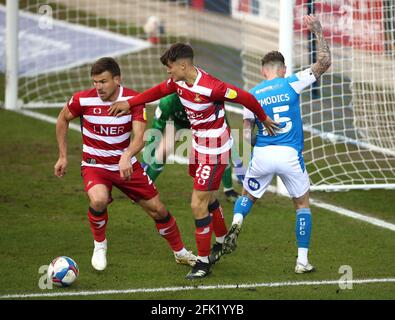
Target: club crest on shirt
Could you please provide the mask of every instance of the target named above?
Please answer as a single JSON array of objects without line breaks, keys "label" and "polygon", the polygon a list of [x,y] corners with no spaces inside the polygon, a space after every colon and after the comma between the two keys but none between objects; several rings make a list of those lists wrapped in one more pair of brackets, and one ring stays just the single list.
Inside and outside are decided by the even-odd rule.
[{"label": "club crest on shirt", "polygon": [[225,98],[231,99],[235,99],[237,96],[237,92],[235,90],[228,88],[227,89],[225,94]]},{"label": "club crest on shirt", "polygon": [[102,112],[101,108],[94,108],[93,111],[94,116],[95,115],[103,113]]},{"label": "club crest on shirt", "polygon": [[202,102],[202,99],[201,99],[199,94],[197,92],[195,95],[194,101],[200,103],[198,102]]},{"label": "club crest on shirt", "polygon": [[147,121],[147,117],[146,108],[143,108],[143,118],[146,122]]},{"label": "club crest on shirt", "polygon": [[179,87],[177,90],[178,95],[181,96],[182,95],[182,91]]}]

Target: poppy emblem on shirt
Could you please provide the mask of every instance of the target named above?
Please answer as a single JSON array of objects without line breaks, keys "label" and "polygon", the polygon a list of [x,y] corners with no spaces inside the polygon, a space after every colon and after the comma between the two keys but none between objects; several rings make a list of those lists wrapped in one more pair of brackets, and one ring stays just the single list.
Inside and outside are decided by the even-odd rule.
[{"label": "poppy emblem on shirt", "polygon": [[202,102],[202,99],[201,99],[199,94],[197,92],[195,95],[194,101],[197,102]]}]

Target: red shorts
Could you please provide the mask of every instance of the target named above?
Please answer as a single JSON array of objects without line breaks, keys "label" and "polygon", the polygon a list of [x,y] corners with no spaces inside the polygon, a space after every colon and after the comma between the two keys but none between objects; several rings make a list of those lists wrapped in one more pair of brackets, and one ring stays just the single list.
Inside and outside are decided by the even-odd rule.
[{"label": "red shorts", "polygon": [[221,163],[219,156],[217,161],[201,161],[205,159],[201,157],[197,158],[196,156],[195,159],[191,159],[189,166],[189,175],[194,178],[194,189],[202,191],[214,191],[219,189],[222,177],[225,170],[228,164],[226,163]]},{"label": "red shorts", "polygon": [[86,192],[95,185],[100,184],[106,185],[110,192],[110,203],[111,201],[111,191],[113,186],[117,187],[131,199],[137,203],[140,199],[148,200],[156,196],[158,193],[155,185],[142,168],[139,162],[135,162],[133,165],[133,172],[130,180],[128,181],[121,179],[119,171],[112,171],[100,168],[84,166],[81,170]]}]

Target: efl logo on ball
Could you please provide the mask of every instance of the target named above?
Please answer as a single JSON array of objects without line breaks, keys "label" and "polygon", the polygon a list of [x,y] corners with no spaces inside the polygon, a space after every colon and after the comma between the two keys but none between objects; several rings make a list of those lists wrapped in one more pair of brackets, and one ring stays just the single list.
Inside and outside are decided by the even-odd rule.
[{"label": "efl logo on ball", "polygon": [[78,266],[74,260],[65,256],[61,256],[54,259],[50,264],[47,271],[48,281],[52,282],[55,286],[62,287],[66,287],[71,285],[77,279],[79,272]]}]

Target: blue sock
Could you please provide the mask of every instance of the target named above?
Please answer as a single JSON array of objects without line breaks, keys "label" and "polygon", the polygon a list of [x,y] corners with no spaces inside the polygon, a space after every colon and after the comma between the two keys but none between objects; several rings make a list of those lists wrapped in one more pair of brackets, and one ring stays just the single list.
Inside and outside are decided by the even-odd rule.
[{"label": "blue sock", "polygon": [[245,218],[250,211],[252,207],[254,202],[247,196],[240,196],[235,203],[234,208],[234,217],[233,222],[241,224],[243,219]]},{"label": "blue sock", "polygon": [[310,238],[311,234],[312,224],[311,212],[310,208],[302,208],[297,210],[296,211],[296,236],[298,247],[299,248],[309,248]]}]

